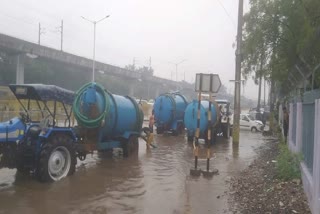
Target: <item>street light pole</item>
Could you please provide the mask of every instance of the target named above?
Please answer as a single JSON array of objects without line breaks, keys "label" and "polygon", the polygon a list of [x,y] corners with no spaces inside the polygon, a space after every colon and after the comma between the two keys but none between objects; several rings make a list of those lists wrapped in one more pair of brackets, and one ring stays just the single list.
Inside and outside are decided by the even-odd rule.
[{"label": "street light pole", "polygon": [[183,60],[178,63],[176,63],[168,62],[175,65],[176,69],[176,83],[178,80],[178,65],[186,61],[186,59]]},{"label": "street light pole", "polygon": [[178,64],[176,64],[176,83],[178,80],[177,81],[178,78]]},{"label": "street light pole", "polygon": [[94,26],[94,35],[93,50],[93,57],[92,72],[92,80],[94,83],[95,79],[95,51],[96,35],[96,24],[102,21],[110,16],[111,15],[108,15],[103,18],[97,21],[93,21],[82,16],[80,17],[87,21],[93,24]]}]

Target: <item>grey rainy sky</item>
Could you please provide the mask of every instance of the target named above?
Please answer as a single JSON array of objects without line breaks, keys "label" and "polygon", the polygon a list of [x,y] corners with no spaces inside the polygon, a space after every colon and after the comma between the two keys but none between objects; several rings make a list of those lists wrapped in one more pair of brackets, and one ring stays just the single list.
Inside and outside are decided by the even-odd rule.
[{"label": "grey rainy sky", "polygon": [[[45,0],[11,0],[3,2],[0,8],[0,32],[33,42],[38,42],[38,23],[40,22],[45,32],[41,37],[41,44],[47,46],[60,49],[60,36],[57,30],[62,19],[64,20],[64,51],[87,57],[92,59],[93,37],[93,24],[83,20],[80,15],[92,20],[98,20],[109,14],[111,16],[97,25],[96,48],[96,60],[123,67],[128,64],[132,64],[134,57],[137,66],[148,65],[150,56],[152,60],[152,66],[155,70],[155,76],[176,80],[176,76],[174,63],[186,60],[178,66],[178,81],[184,79],[189,82],[194,81],[195,73],[201,72],[206,73],[210,72],[219,74],[223,84],[228,87],[228,92],[233,93],[234,84],[228,81],[234,79],[235,51],[231,44],[235,43],[236,35],[238,0],[232,0],[93,0],[89,1],[79,0],[57,0],[53,1]],[[258,88],[249,80],[242,94],[250,98],[256,99]],[[245,0],[245,10],[248,10],[248,0]]]}]

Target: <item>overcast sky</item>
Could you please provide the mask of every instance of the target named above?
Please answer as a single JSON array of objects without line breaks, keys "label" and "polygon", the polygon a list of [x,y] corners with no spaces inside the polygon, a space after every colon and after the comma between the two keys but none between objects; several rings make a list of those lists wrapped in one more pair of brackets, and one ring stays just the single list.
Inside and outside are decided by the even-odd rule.
[{"label": "overcast sky", "polygon": [[[233,46],[236,37],[237,15],[238,0],[93,0],[89,1],[79,0],[57,0],[53,1],[43,0],[12,0],[2,2],[0,9],[0,32],[33,42],[38,42],[38,23],[40,22],[45,33],[41,35],[41,44],[60,49],[60,36],[57,31],[62,19],[64,20],[64,51],[91,58],[92,58],[93,38],[93,24],[83,20],[80,15],[92,20],[98,20],[107,15],[111,16],[97,25],[96,60],[123,67],[128,64],[132,64],[134,57],[137,66],[148,65],[151,56],[151,62],[157,76],[175,80],[176,76],[174,63],[185,61],[178,66],[178,81],[184,79],[189,82],[193,81],[196,73],[201,72],[205,73],[210,72],[219,74],[224,85],[228,87],[228,91],[233,93],[233,84],[228,81],[234,79],[235,61],[235,50]],[[257,88],[250,80],[245,88],[244,96],[257,99]],[[245,0],[245,10],[248,10],[248,0]]]}]

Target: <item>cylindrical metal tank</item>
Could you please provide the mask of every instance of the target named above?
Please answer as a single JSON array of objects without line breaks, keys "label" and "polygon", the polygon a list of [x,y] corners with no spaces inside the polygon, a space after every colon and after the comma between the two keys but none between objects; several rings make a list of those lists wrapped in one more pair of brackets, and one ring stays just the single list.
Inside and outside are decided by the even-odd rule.
[{"label": "cylindrical metal tank", "polygon": [[105,89],[100,85],[94,82],[85,85],[77,92],[73,106],[74,114],[79,126],[86,128],[99,130],[99,141],[104,142],[115,138],[124,136],[131,132],[140,133],[143,121],[143,114],[136,101],[132,98],[128,96],[123,96],[112,94]]},{"label": "cylindrical metal tank", "polygon": [[[193,100],[193,102],[189,103],[185,111],[184,119],[184,123],[187,130],[188,139],[192,140],[195,135],[197,127],[197,119],[198,105],[199,101],[197,100]],[[209,105],[209,101],[205,100],[203,100],[202,102],[201,100],[200,111],[200,137],[205,138],[208,136],[205,136],[208,128],[208,117]],[[219,111],[216,103],[212,101],[211,106],[211,120],[212,124],[216,124],[218,120],[218,114],[217,112]]]},{"label": "cylindrical metal tank", "polygon": [[177,93],[169,93],[163,94],[159,96],[155,99],[154,108],[153,106],[155,121],[155,125],[157,128],[157,133],[162,133],[165,131],[172,131],[175,133],[182,130],[184,126],[183,123],[184,112],[187,105],[187,101],[185,97],[179,93],[175,92]]}]

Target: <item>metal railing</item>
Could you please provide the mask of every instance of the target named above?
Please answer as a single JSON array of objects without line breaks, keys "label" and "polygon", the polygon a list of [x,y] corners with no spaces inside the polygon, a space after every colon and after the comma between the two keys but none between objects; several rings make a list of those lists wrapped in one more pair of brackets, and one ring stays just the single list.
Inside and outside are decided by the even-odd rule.
[{"label": "metal railing", "polygon": [[312,90],[314,91],[305,92],[303,98],[303,107],[302,114],[303,112],[302,137],[302,152],[304,157],[304,161],[311,175],[313,174],[313,170],[314,150],[314,145],[315,123],[315,100],[320,98],[320,90]]},{"label": "metal railing", "polygon": [[293,106],[292,112],[293,110],[292,115],[292,120],[293,120],[291,124],[292,124],[292,135],[291,135],[293,143],[294,143],[295,146],[296,144],[296,136],[297,120],[297,104],[298,103],[294,102],[292,108]]}]

